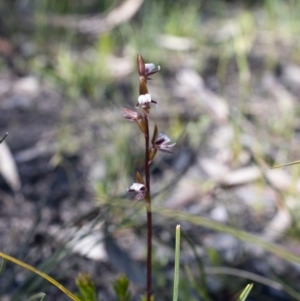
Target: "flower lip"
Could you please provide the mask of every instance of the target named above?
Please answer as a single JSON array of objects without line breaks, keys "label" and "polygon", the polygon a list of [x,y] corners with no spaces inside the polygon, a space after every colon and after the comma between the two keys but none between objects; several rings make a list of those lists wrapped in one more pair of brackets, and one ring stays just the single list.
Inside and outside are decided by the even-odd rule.
[{"label": "flower lip", "polygon": [[144,189],[145,189],[145,185],[140,183],[135,183],[131,185],[130,188],[127,189],[128,192],[139,192]]},{"label": "flower lip", "polygon": [[151,103],[151,95],[149,94],[143,94],[139,96],[138,99],[139,104]]},{"label": "flower lip", "polygon": [[154,143],[153,147],[154,147],[159,150],[165,152],[172,153],[172,151],[171,149],[177,144],[175,143],[171,144],[167,144],[172,140],[165,134],[160,133],[155,140]]},{"label": "flower lip", "polygon": [[165,134],[162,133],[158,134],[158,135],[155,141],[155,144],[160,145],[162,145],[170,142],[172,140]]},{"label": "flower lip", "polygon": [[155,69],[155,64],[151,63],[146,63],[145,66],[145,76],[148,80],[150,78],[148,77],[160,71],[160,66],[157,66],[157,70],[153,70]]},{"label": "flower lip", "polygon": [[155,64],[151,63],[146,63],[145,66],[145,73],[148,74],[155,68]]},{"label": "flower lip", "polygon": [[138,201],[144,199],[146,194],[147,190],[145,185],[140,183],[135,183],[131,185],[130,188],[127,189],[128,192],[135,192],[137,193],[134,199],[134,201]]},{"label": "flower lip", "polygon": [[157,101],[151,99],[151,95],[149,94],[141,94],[138,98],[138,102],[136,106],[137,108],[140,104],[141,105],[144,107],[149,107],[148,105],[149,103],[153,103],[157,105],[158,107],[158,105]]}]

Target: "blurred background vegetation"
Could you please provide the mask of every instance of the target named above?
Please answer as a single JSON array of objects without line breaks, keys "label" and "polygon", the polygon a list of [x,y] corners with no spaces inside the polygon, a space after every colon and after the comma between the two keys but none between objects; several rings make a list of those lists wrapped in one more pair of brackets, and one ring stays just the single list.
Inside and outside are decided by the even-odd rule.
[{"label": "blurred background vegetation", "polygon": [[[7,146],[12,156],[0,160],[1,239],[0,249],[38,267],[74,290],[77,273],[90,273],[101,301],[116,299],[111,284],[119,273],[125,273],[131,281],[132,299],[143,293],[143,263],[145,252],[145,218],[143,204],[132,206],[125,192],[134,180],[135,171],[143,169],[143,140],[136,125],[122,119],[121,106],[135,107],[138,94],[136,55],[141,53],[146,61],[160,65],[162,70],[149,84],[150,93],[160,106],[151,110],[152,121],[177,144],[174,155],[159,155],[153,165],[152,172],[155,214],[154,226],[155,238],[154,271],[156,299],[171,298],[175,224],[181,222],[183,232],[182,273],[179,300],[234,300],[246,283],[255,282],[251,300],[299,300],[299,214],[300,167],[296,166],[272,171],[270,166],[299,159],[300,25],[300,0],[227,1],[223,0],[84,0],[1,0],[0,7],[0,136],[8,131]],[[1,271],[0,286],[0,300],[24,300],[43,290],[52,300],[68,300],[39,279],[7,263]],[[4,160],[12,160],[18,169],[3,169]]]}]

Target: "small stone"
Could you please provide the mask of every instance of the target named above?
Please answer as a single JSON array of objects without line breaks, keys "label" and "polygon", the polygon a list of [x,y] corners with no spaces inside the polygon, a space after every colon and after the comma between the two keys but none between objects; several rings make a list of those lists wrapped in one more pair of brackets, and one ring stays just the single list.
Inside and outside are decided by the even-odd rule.
[{"label": "small stone", "polygon": [[219,222],[226,223],[228,220],[228,214],[226,208],[223,206],[219,206],[217,207],[216,207],[211,211],[210,216],[213,219]]},{"label": "small stone", "polygon": [[14,91],[19,94],[25,94],[32,97],[37,97],[40,91],[39,86],[40,88],[40,85],[38,81],[35,77],[31,76],[27,76],[29,77],[25,77],[17,81],[14,85]]}]

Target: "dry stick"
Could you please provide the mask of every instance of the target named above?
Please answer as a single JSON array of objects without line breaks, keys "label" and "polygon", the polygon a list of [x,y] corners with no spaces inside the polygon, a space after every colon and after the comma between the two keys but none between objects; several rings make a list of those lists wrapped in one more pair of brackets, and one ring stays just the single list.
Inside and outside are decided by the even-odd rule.
[{"label": "dry stick", "polygon": [[145,140],[145,168],[146,186],[147,192],[145,197],[147,214],[147,301],[151,301],[152,281],[152,218],[151,205],[150,184],[150,180],[149,147],[149,126],[147,113],[145,111],[144,115],[146,127]]}]

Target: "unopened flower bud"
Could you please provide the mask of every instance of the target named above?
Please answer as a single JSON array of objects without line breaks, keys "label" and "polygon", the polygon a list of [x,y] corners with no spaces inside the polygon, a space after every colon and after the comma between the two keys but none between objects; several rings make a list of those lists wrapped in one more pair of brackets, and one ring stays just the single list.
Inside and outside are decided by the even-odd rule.
[{"label": "unopened flower bud", "polygon": [[139,53],[137,56],[137,62],[138,72],[140,76],[144,76],[145,74],[145,64],[143,58]]},{"label": "unopened flower bud", "polygon": [[138,125],[141,131],[142,131],[145,135],[147,130],[146,123],[143,117],[142,118],[137,120]]},{"label": "unopened flower bud", "polygon": [[157,152],[157,148],[151,148],[149,152],[149,160],[148,164],[150,164],[153,160]]},{"label": "unopened flower bud", "polygon": [[138,112],[129,108],[123,107],[122,108],[123,114],[124,118],[125,118],[131,121],[136,121],[142,118],[142,115]]},{"label": "unopened flower bud", "polygon": [[139,172],[137,170],[136,176],[136,180],[138,183],[146,185],[145,184],[145,182],[143,178]]},{"label": "unopened flower bud", "polygon": [[157,70],[153,70],[155,69],[155,64],[151,63],[149,63],[145,64],[143,59],[141,55],[139,53],[137,57],[137,62],[138,72],[141,78],[142,77],[146,80],[151,78],[148,77],[160,71],[160,66],[157,67]]},{"label": "unopened flower bud", "polygon": [[123,116],[127,119],[131,121],[136,121],[139,127],[144,134],[146,133],[146,125],[143,115],[138,112],[129,108],[123,107],[122,108],[123,112]]},{"label": "unopened flower bud", "polygon": [[157,139],[158,129],[157,124],[155,124],[153,133],[152,138],[152,140],[151,140],[153,147],[155,145],[156,137]]}]

